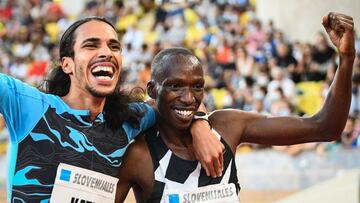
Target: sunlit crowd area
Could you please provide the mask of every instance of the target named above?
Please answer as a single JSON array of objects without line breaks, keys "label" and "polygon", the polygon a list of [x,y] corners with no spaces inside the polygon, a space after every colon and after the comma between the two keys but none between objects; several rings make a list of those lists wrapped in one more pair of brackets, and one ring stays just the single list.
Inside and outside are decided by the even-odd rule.
[{"label": "sunlit crowd area", "polygon": [[[150,77],[152,59],[162,48],[175,47],[185,47],[191,50],[200,60],[204,68],[206,81],[204,102],[209,112],[217,109],[234,108],[252,112],[257,112],[270,116],[286,116],[290,115],[311,116],[320,109],[329,90],[339,61],[337,51],[331,44],[320,24],[317,32],[313,33],[314,39],[307,41],[295,40],[284,30],[278,28],[276,20],[263,21],[257,15],[257,0],[251,0],[28,0],[0,0],[0,71],[40,88],[47,72],[59,62],[58,43],[64,31],[77,19],[89,16],[103,16],[110,20],[116,28],[122,47],[122,56],[123,60],[121,76],[122,88],[130,93],[139,87],[145,89]],[[244,188],[257,189],[298,190],[334,176],[342,169],[359,168],[360,146],[360,36],[356,35],[356,56],[352,81],[352,98],[349,116],[344,130],[339,140],[326,143],[311,143],[289,146],[266,146],[243,143],[237,150],[237,163],[239,180]],[[0,113],[0,194],[5,190],[6,170],[6,154],[9,141],[9,135],[3,118]],[[5,201],[5,196],[0,195],[0,202]],[[360,30],[355,26],[356,32]]]},{"label": "sunlit crowd area", "polygon": [[[202,62],[206,75],[206,91],[204,103],[209,111],[224,108],[234,108],[277,116],[298,115],[310,116],[319,110],[331,84],[338,62],[337,52],[331,45],[320,26],[315,38],[311,41],[291,41],[285,30],[278,29],[274,21],[262,22],[256,15],[256,1],[238,0],[169,1],[165,0],[111,0],[84,1],[81,12],[68,14],[61,4],[61,0],[6,0],[0,2],[0,71],[38,87],[49,69],[58,62],[58,42],[65,29],[76,19],[93,15],[105,16],[115,25],[122,43],[123,68],[121,78],[124,89],[130,91],[136,87],[145,88],[150,76],[150,67],[153,56],[163,48],[177,46],[186,47],[193,51]],[[304,151],[311,150],[321,154],[340,149],[360,149],[360,121],[359,117],[360,107],[360,68],[359,37],[356,43],[357,55],[354,66],[352,100],[349,118],[340,140],[329,143],[314,143],[283,147],[274,147],[274,149],[295,156]],[[0,116],[0,154],[5,154],[9,136],[2,118]],[[238,149],[242,153],[271,147],[245,144]]]}]

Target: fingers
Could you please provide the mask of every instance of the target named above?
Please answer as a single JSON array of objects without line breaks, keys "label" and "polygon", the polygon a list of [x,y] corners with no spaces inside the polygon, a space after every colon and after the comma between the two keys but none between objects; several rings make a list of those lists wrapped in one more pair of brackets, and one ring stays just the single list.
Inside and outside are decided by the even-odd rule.
[{"label": "fingers", "polygon": [[221,177],[222,175],[224,166],[224,158],[223,156],[225,152],[223,151],[224,147],[222,144],[221,146],[218,150],[217,148],[216,151],[220,152],[216,157],[212,156],[208,156],[204,159],[202,160],[198,159],[198,156],[195,157],[199,160],[200,160],[202,167],[205,171],[207,176],[214,177],[212,178]]},{"label": "fingers", "polygon": [[209,161],[202,165],[208,177],[209,176],[210,176],[214,178],[220,177],[222,176],[223,168],[223,155],[222,155],[217,159],[215,159],[211,161]]},{"label": "fingers", "polygon": [[205,171],[207,176],[210,176],[211,175],[211,171],[205,163],[202,163],[200,162],[202,166],[202,167]]},{"label": "fingers", "polygon": [[331,11],[328,15],[323,17],[323,24],[326,30],[329,31],[330,31],[330,29],[334,30],[338,32],[343,32],[347,30],[353,30],[354,25],[353,18],[349,16],[343,14],[332,12]]},{"label": "fingers", "polygon": [[222,151],[224,152],[220,155],[218,164],[220,165],[214,167],[217,168],[218,168],[217,175],[218,173],[218,177],[221,177],[223,172],[224,166],[224,157],[225,151]]},{"label": "fingers", "polygon": [[217,174],[216,169],[215,171],[214,165],[211,164],[208,169],[209,171],[209,175],[207,176],[210,176],[214,178],[218,177]]},{"label": "fingers", "polygon": [[221,145],[220,153],[219,154],[217,158],[213,160],[214,166],[214,170],[216,177],[220,177],[222,176],[224,161],[224,153],[225,153],[224,149],[225,149],[223,145]]},{"label": "fingers", "polygon": [[[222,156],[221,154],[220,159],[221,173],[222,173],[222,172],[224,168],[224,160],[225,148],[223,144],[222,147]],[[223,175],[221,174],[219,174],[221,175]]]},{"label": "fingers", "polygon": [[216,177],[217,175],[214,168],[214,163],[213,163],[211,158],[209,157],[211,156],[206,156],[206,158],[200,159],[201,155],[198,155],[196,152],[195,154],[195,158],[199,161],[207,176]]},{"label": "fingers", "polygon": [[206,160],[203,164],[202,162],[201,164],[205,171],[207,176],[209,176],[215,178],[217,177],[217,175],[216,171],[214,167],[214,163],[210,160]]},{"label": "fingers", "polygon": [[220,177],[222,176],[223,166],[223,153],[221,153],[217,156],[219,157],[213,160],[214,169],[214,172],[215,174],[211,176],[215,178],[216,177]]},{"label": "fingers", "polygon": [[[223,164],[223,156],[224,146],[216,135],[209,127],[207,122],[194,122],[192,129],[193,141],[193,149],[196,159],[199,160],[208,177],[209,176],[214,177],[218,177],[222,176]],[[195,125],[198,125],[197,128],[195,128]],[[205,123],[206,126],[202,126]]]},{"label": "fingers", "polygon": [[333,12],[331,12],[327,15],[330,16],[328,15],[333,16],[335,16],[341,18],[343,18],[346,19],[344,18],[352,20],[352,17],[341,13]]}]

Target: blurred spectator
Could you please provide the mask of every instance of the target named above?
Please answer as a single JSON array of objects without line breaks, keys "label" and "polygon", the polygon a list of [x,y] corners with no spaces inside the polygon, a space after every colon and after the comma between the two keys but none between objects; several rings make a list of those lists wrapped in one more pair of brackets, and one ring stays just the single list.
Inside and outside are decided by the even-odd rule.
[{"label": "blurred spectator", "polygon": [[147,84],[149,80],[150,82],[151,76],[151,64],[150,62],[146,62],[143,68],[139,71],[138,78],[139,82],[138,80],[138,86],[142,88],[144,90],[146,90]]},{"label": "blurred spectator", "polygon": [[360,113],[360,53],[356,56],[354,64],[354,72],[352,80],[352,99],[350,109],[350,114],[353,115],[359,115]]},{"label": "blurred spectator", "polygon": [[280,96],[281,95],[279,99],[275,100],[273,100],[270,106],[270,110],[269,111],[271,115],[278,116],[287,116],[291,115],[292,109],[291,111],[291,106],[284,96],[282,95],[281,94],[281,90],[280,88],[276,91],[280,92]]},{"label": "blurred spectator", "polygon": [[85,5],[85,8],[83,12],[81,14],[79,18],[83,18],[91,16],[96,16],[100,14],[100,5],[101,3],[95,0],[90,0],[92,1],[88,1]]},{"label": "blurred spectator", "polygon": [[254,59],[247,53],[246,48],[242,47],[238,47],[236,51],[236,67],[239,72],[241,76],[252,76],[254,73],[254,68],[255,64],[254,63]]},{"label": "blurred spectator", "polygon": [[275,64],[271,64],[281,68],[284,69],[282,72],[288,73],[291,79],[296,83],[300,81],[300,80],[297,68],[297,61],[292,54],[288,44],[280,42],[276,45],[276,49]]},{"label": "blurred spectator", "polygon": [[13,56],[19,59],[19,60],[23,60],[27,59],[28,56],[29,58],[30,53],[32,50],[32,45],[30,41],[30,37],[28,27],[24,26],[22,26],[19,30],[15,38],[15,41],[12,48]]},{"label": "blurred spectator", "polygon": [[155,21],[153,27],[153,28],[157,27],[158,24],[162,24],[161,25],[165,22],[167,14],[166,10],[164,9],[162,5],[161,5],[157,7],[155,11]]},{"label": "blurred spectator", "polygon": [[219,40],[219,44],[216,50],[216,62],[220,65],[222,66],[223,70],[234,70],[236,69],[235,64],[235,54],[232,48],[227,40],[222,36],[220,36]]},{"label": "blurred spectator", "polygon": [[266,88],[256,85],[254,87],[252,101],[251,106],[251,110],[249,111],[253,111],[259,113],[266,114],[264,115],[269,114],[269,112],[265,110],[264,104],[264,100],[266,93]]},{"label": "blurred spectator", "polygon": [[[350,116],[349,116],[347,120],[346,124],[341,136],[341,142],[343,147],[347,149],[356,148],[359,146],[359,132],[358,130],[359,126],[355,126],[355,124],[359,125],[359,121],[358,120],[356,124],[355,122],[356,120],[354,117]],[[355,131],[355,127],[357,128]]]},{"label": "blurred spectator", "polygon": [[355,37],[356,35],[355,44],[356,53],[359,54],[360,54],[360,36],[358,32],[357,33],[355,29]]},{"label": "blurred spectator", "polygon": [[329,45],[326,37],[324,33],[320,32],[318,32],[315,39],[312,56],[313,61],[318,65],[315,69],[319,74],[319,78],[316,78],[316,80],[325,80],[327,71],[331,68],[333,68],[334,64],[333,65],[335,54],[335,50]]},{"label": "blurred spectator", "polygon": [[262,24],[259,19],[254,19],[249,23],[248,28],[248,32],[249,32],[246,39],[247,41],[247,49],[250,55],[254,55],[257,50],[261,49],[261,48],[265,42],[266,36],[265,32],[262,28]]},{"label": "blurred spectator", "polygon": [[126,31],[122,39],[122,43],[125,44],[127,44],[131,46],[131,49],[133,49],[136,51],[140,50],[142,45],[143,45],[144,41],[144,36],[142,32],[137,28],[134,26],[129,26]]},{"label": "blurred spectator", "polygon": [[360,118],[358,117],[354,117],[355,121],[354,122],[354,128],[352,138],[353,139],[352,144],[352,148],[360,149]]},{"label": "blurred spectator", "polygon": [[[212,88],[209,92],[208,97],[210,97],[204,101],[205,105],[208,103],[213,103],[216,110],[217,109],[228,108],[232,106],[233,104],[233,99],[230,91],[226,88],[225,84],[220,83],[217,88]],[[211,100],[209,101],[205,102],[207,101],[206,100]]]},{"label": "blurred spectator", "polygon": [[6,5],[0,6],[0,19],[6,22],[7,21],[9,21],[12,17],[14,13],[13,13],[14,11],[13,6],[14,8],[15,1],[6,1],[5,4]]},{"label": "blurred spectator", "polygon": [[281,88],[284,93],[284,96],[288,99],[292,99],[294,95],[295,89],[295,84],[292,80],[287,77],[286,76],[286,72],[277,67],[273,67],[271,70],[271,74],[272,80],[269,82],[267,90],[270,93],[274,90],[278,88]]},{"label": "blurred spectator", "polygon": [[169,17],[166,20],[163,28],[162,33],[159,34],[159,38],[160,42],[166,45],[171,46],[183,46],[184,41],[186,36],[186,30],[185,23],[183,17],[183,10],[179,11],[173,11],[173,13],[169,13]]},{"label": "blurred spectator", "polygon": [[265,35],[265,41],[261,49],[263,51],[264,57],[268,59],[272,58],[276,56],[276,46],[275,41],[273,37],[273,32],[267,32]]}]

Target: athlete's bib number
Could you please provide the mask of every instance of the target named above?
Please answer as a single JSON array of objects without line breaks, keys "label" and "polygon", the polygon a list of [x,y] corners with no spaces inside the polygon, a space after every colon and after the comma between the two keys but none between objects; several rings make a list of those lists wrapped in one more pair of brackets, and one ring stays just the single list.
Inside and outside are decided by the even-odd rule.
[{"label": "athlete's bib number", "polygon": [[104,174],[70,165],[62,163],[60,163],[57,170],[57,173],[52,193],[50,203],[96,203],[113,203],[115,200],[116,188],[118,179]]},{"label": "athlete's bib number", "polygon": [[165,190],[165,202],[168,203],[239,203],[239,198],[236,193],[236,189],[234,183],[224,184],[211,185],[189,190]]}]

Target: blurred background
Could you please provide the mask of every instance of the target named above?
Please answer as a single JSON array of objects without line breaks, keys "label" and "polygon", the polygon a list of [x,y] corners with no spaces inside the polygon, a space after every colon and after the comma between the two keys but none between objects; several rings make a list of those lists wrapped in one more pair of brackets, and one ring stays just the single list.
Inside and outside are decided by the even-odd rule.
[{"label": "blurred background", "polygon": [[[94,15],[105,16],[115,25],[122,43],[123,67],[121,78],[124,89],[130,90],[136,87],[145,87],[150,77],[150,63],[154,55],[162,49],[173,46],[182,46],[191,49],[201,61],[206,72],[206,92],[204,101],[209,111],[222,108],[233,108],[279,116],[291,115],[308,116],[314,114],[320,107],[332,81],[338,62],[337,52],[329,41],[321,24],[323,16],[332,11],[345,13],[354,17],[356,33],[360,33],[360,1],[356,0],[307,0],[297,1],[273,0],[84,0],[0,0],[0,72],[6,73],[35,86],[39,86],[46,73],[58,59],[58,42],[62,34],[69,25],[77,19]],[[349,118],[340,139],[329,143],[313,143],[282,147],[261,146],[243,143],[238,149],[236,158],[240,184],[242,188],[240,195],[241,202],[273,202],[286,198],[289,203],[294,195],[299,195],[296,202],[305,202],[303,192],[315,187],[322,188],[312,194],[326,193],[327,198],[337,201],[331,195],[340,196],[341,200],[355,196],[354,203],[359,201],[360,136],[360,39],[358,34],[356,40],[357,55],[354,66],[352,100]],[[9,136],[0,114],[0,202],[5,202],[7,169],[6,151]],[[127,202],[134,202],[130,196]],[[349,199],[340,202],[353,202]]]}]

